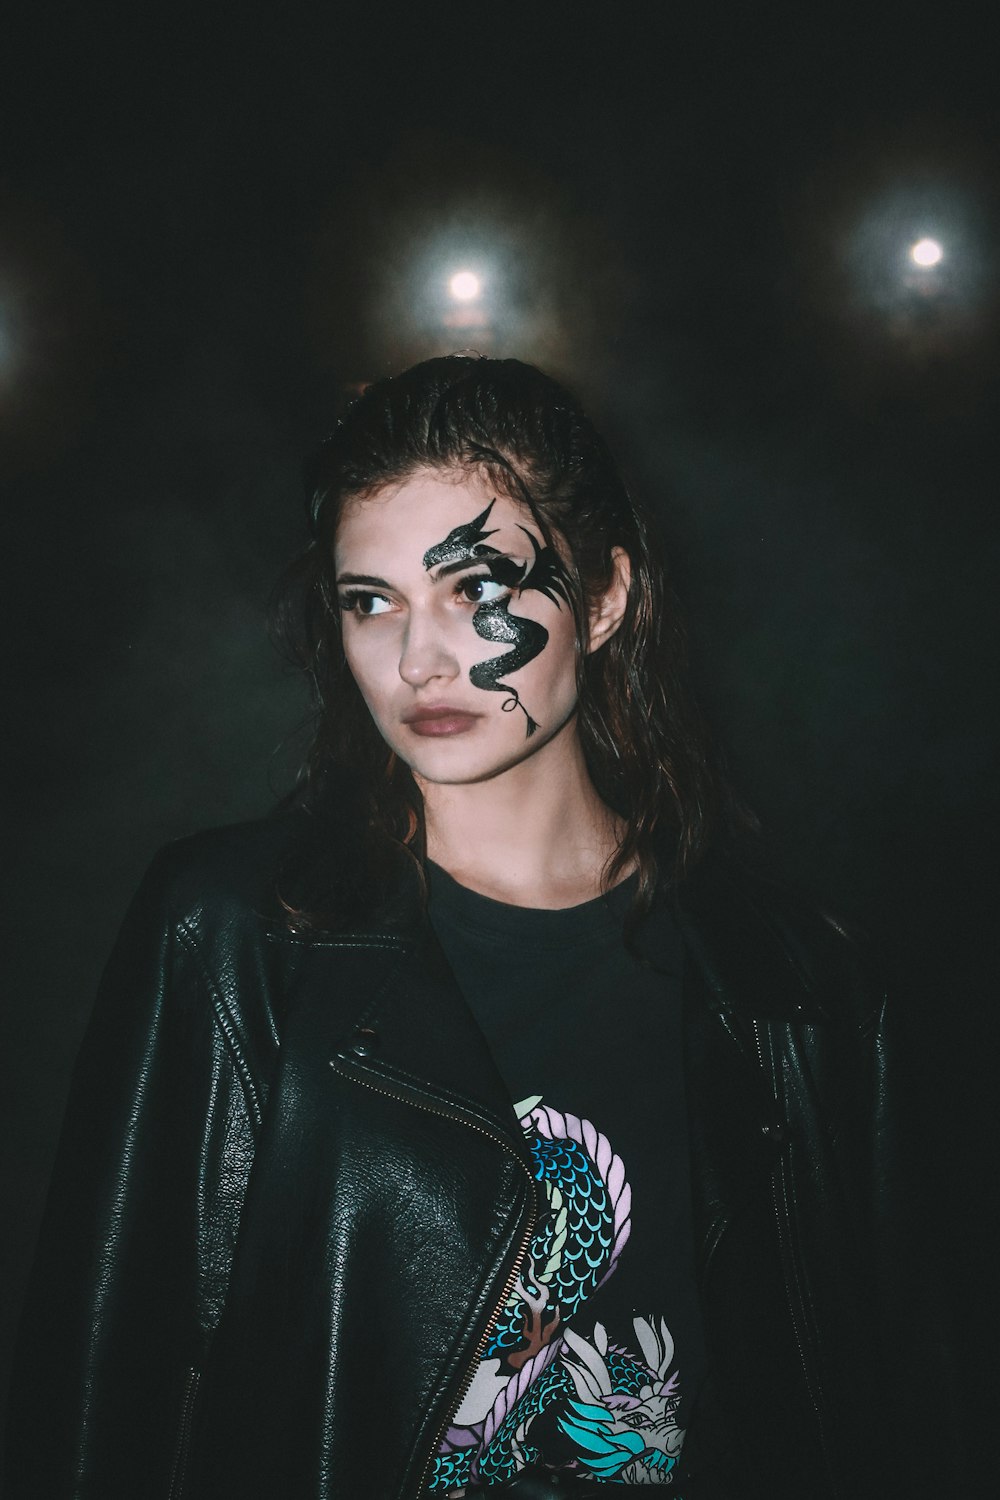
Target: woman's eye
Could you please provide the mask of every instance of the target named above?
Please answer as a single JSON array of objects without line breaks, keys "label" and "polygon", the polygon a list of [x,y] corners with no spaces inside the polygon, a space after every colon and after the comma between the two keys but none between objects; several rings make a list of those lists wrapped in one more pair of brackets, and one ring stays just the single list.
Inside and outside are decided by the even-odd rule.
[{"label": "woman's eye", "polygon": [[459,592],[470,602],[478,604],[498,601],[511,593],[510,587],[496,580],[485,576],[475,576],[463,580],[459,586]]},{"label": "woman's eye", "polygon": [[352,611],[362,616],[372,616],[387,612],[391,607],[390,602],[383,596],[368,592],[358,591],[341,597],[341,608],[346,611]]}]

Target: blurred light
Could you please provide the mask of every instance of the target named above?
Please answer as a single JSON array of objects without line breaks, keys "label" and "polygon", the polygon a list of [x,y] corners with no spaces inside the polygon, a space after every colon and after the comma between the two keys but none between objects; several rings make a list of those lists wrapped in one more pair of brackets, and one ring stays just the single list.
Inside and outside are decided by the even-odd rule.
[{"label": "blurred light", "polygon": [[455,299],[461,301],[470,301],[478,297],[480,290],[480,280],[472,271],[460,271],[453,275],[449,282],[449,290]]},{"label": "blurred light", "polygon": [[913,245],[910,251],[910,257],[914,264],[922,268],[929,268],[938,264],[943,259],[943,249],[939,242],[931,238],[922,238]]}]

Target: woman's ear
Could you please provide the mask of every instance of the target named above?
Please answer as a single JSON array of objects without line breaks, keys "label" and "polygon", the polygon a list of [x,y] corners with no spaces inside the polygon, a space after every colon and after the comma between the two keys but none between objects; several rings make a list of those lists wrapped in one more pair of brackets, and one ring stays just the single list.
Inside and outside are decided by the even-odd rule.
[{"label": "woman's ear", "polygon": [[612,579],[607,589],[591,610],[589,615],[587,652],[591,653],[609,640],[622,623],[626,607],[631,577],[631,565],[629,556],[621,546],[612,548]]}]

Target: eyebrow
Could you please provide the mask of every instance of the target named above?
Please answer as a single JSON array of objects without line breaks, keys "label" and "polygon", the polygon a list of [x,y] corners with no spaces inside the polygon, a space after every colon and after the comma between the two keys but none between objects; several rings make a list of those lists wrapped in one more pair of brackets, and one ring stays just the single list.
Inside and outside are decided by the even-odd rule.
[{"label": "eyebrow", "polygon": [[500,559],[518,563],[527,561],[497,549],[490,549],[488,552],[474,556],[468,556],[453,562],[441,565],[431,570],[435,581],[477,566],[484,566],[488,567]]},{"label": "eyebrow", "polygon": [[347,584],[368,586],[380,589],[388,589],[392,587],[385,579],[374,576],[349,573],[341,573],[336,580],[338,585]]},{"label": "eyebrow", "polygon": [[[496,550],[477,557],[467,557],[431,570],[432,580],[437,581],[477,566],[488,566],[501,559],[523,564],[526,559]],[[392,589],[393,585],[383,577],[345,572],[337,576],[337,586],[350,585],[383,589]]]},{"label": "eyebrow", "polygon": [[442,579],[475,566],[489,565],[499,554],[491,550],[490,554],[475,556],[469,555],[449,563],[441,565],[431,570],[435,580]]}]

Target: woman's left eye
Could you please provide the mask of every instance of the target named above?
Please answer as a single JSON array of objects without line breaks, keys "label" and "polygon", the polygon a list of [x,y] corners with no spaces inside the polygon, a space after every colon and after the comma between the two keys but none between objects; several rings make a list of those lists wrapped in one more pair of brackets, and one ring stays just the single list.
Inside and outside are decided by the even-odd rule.
[{"label": "woman's left eye", "polygon": [[471,603],[479,604],[498,601],[511,593],[509,586],[487,576],[474,576],[462,580],[458,587],[458,592]]}]

